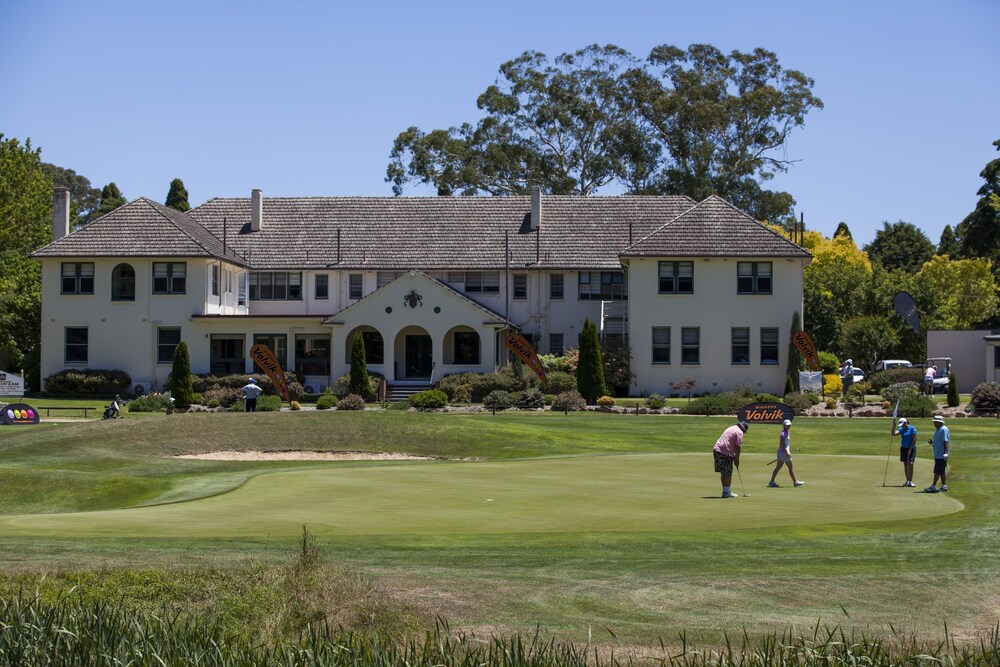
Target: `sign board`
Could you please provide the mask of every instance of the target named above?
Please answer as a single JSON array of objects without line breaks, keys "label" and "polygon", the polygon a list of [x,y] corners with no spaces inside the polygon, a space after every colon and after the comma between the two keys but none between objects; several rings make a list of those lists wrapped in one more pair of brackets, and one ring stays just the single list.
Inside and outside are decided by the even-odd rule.
[{"label": "sign board", "polygon": [[737,414],[738,420],[750,423],[780,424],[786,419],[790,420],[794,418],[794,409],[782,403],[774,402],[762,402],[749,404],[740,409]]},{"label": "sign board", "polygon": [[0,424],[9,425],[39,424],[40,417],[37,411],[29,405],[23,404],[9,404],[0,409]]},{"label": "sign board", "polygon": [[24,381],[22,377],[18,375],[4,371],[0,371],[0,396],[18,396],[20,397],[24,395]]},{"label": "sign board", "polygon": [[802,355],[811,371],[820,371],[821,368],[816,348],[810,336],[804,331],[796,331],[792,336],[792,342]]},{"label": "sign board", "polygon": [[813,392],[819,394],[823,394],[823,375],[821,371],[811,372],[804,372],[799,372],[799,386],[802,392]]}]

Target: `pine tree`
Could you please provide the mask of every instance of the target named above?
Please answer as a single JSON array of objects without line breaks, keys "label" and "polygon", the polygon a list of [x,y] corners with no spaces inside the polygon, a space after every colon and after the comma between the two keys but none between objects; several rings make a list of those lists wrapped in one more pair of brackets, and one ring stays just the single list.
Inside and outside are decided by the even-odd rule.
[{"label": "pine tree", "polygon": [[175,402],[176,407],[182,408],[190,406],[194,398],[193,380],[190,368],[190,358],[186,342],[180,341],[175,350],[171,372],[167,381],[166,386]]},{"label": "pine tree", "polygon": [[589,319],[585,319],[581,337],[579,359],[577,370],[577,385],[579,393],[584,397],[588,404],[594,405],[599,397],[607,394],[597,328]]},{"label": "pine tree", "polygon": [[841,221],[838,225],[834,233],[832,238],[836,239],[837,238],[843,236],[853,241],[853,237],[851,232],[846,222]]},{"label": "pine tree", "polygon": [[181,179],[175,177],[171,182],[165,203],[166,206],[182,212],[185,212],[191,209],[188,199],[189,195]]},{"label": "pine tree", "polygon": [[936,252],[937,255],[948,255],[950,259],[955,260],[962,259],[959,239],[950,225],[945,225],[941,235],[939,243]]},{"label": "pine tree", "polygon": [[349,387],[349,392],[364,397],[367,401],[370,397],[371,391],[369,375],[367,371],[366,358],[366,352],[362,333],[356,333],[352,342],[350,375],[348,387]]},{"label": "pine tree", "polygon": [[960,397],[954,372],[949,372],[949,384],[947,394],[947,405],[950,407],[958,407],[960,403]]},{"label": "pine tree", "polygon": [[95,217],[100,217],[112,211],[125,204],[126,200],[116,184],[113,181],[102,188],[99,206]]}]

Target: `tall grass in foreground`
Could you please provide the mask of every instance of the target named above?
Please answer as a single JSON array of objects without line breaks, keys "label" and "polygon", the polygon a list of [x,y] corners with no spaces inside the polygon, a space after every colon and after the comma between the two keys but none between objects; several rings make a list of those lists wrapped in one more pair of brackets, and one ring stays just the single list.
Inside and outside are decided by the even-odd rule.
[{"label": "tall grass in foreground", "polygon": [[120,605],[84,600],[71,593],[50,605],[39,598],[21,595],[6,600],[0,609],[0,663],[7,665],[76,665],[201,665],[214,667],[287,665],[420,666],[468,666],[485,665],[554,667],[595,665],[654,664],[682,667],[747,667],[788,665],[840,667],[850,665],[887,666],[917,665],[1000,666],[1000,627],[972,646],[957,646],[946,639],[935,646],[920,645],[914,638],[856,636],[836,628],[815,628],[812,637],[775,633],[752,640],[746,633],[738,643],[729,642],[721,649],[703,652],[684,645],[674,654],[664,646],[656,653],[617,655],[609,650],[545,640],[539,635],[483,639],[467,635],[453,635],[442,622],[421,639],[391,640],[375,631],[365,633],[310,627],[296,639],[264,644],[244,635],[228,633],[210,621],[198,617],[170,618],[128,610]]}]

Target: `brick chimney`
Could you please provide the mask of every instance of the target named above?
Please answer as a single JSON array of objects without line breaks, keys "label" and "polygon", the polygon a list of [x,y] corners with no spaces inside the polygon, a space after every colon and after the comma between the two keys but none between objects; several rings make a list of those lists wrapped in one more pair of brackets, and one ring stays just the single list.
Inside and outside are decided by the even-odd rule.
[{"label": "brick chimney", "polygon": [[542,188],[539,186],[533,186],[531,189],[531,205],[530,230],[535,231],[540,228],[542,219]]},{"label": "brick chimney", "polygon": [[70,193],[68,189],[64,187],[55,187],[53,193],[52,220],[52,240],[57,241],[69,234],[70,214]]},{"label": "brick chimney", "polygon": [[252,190],[251,203],[251,224],[250,229],[252,232],[261,231],[263,215],[263,202],[261,189],[256,188]]}]

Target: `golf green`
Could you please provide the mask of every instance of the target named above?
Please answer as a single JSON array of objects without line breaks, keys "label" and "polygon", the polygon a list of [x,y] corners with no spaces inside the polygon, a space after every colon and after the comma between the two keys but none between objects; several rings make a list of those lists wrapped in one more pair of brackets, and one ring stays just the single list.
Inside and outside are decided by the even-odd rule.
[{"label": "golf green", "polygon": [[[345,467],[332,462],[296,471],[259,474],[230,492],[189,502],[97,512],[0,517],[0,533],[9,536],[129,536],[209,538],[284,536],[298,534],[305,523],[313,533],[340,535],[420,534],[424,535],[585,532],[662,532],[757,528],[784,525],[861,522],[908,519],[961,511],[963,505],[946,494],[925,494],[915,489],[881,486],[885,459],[865,456],[796,455],[796,471],[807,485],[793,489],[785,470],[779,474],[780,489],[766,488],[771,469],[766,455],[744,455],[740,474],[749,498],[721,499],[718,473],[713,473],[711,454],[645,454],[578,456],[498,462],[412,462]],[[733,476],[734,490],[742,493],[739,477]]]}]

